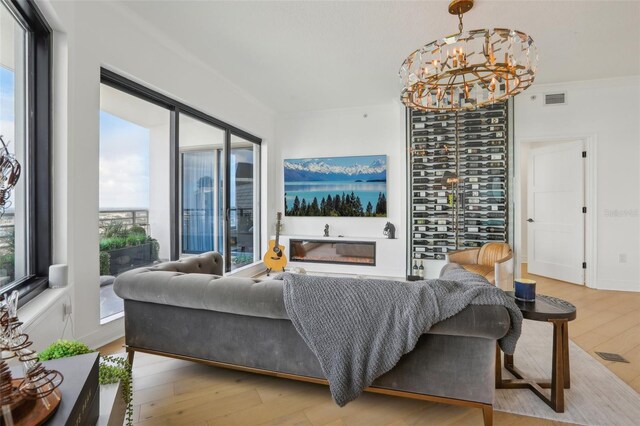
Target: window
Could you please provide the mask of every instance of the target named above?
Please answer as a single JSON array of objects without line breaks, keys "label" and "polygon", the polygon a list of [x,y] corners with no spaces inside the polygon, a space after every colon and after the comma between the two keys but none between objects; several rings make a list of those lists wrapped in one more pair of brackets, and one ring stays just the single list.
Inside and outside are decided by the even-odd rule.
[{"label": "window", "polygon": [[123,300],[113,293],[113,278],[123,272],[170,259],[170,200],[169,193],[170,179],[166,171],[169,164],[170,146],[170,111],[164,108],[106,85],[102,84],[100,95],[99,219],[100,245],[100,294],[102,319],[123,311]]},{"label": "window", "polygon": [[[224,257],[225,271],[230,271],[249,264],[259,259],[260,252],[259,211],[259,185],[260,139],[228,124],[103,68],[101,98],[101,219],[114,219],[131,227],[135,218],[146,219],[149,223],[140,224],[158,244],[158,260],[175,259],[208,251],[219,251]],[[134,144],[113,141],[108,149],[104,140],[105,157],[109,148],[112,160],[120,159],[124,165],[117,170],[128,175],[125,180],[140,187],[129,194],[130,201],[124,203],[125,191],[114,191],[111,202],[102,196],[108,192],[106,175],[103,183],[102,131],[113,131],[117,128],[126,129],[138,135]],[[136,167],[139,173],[135,175],[132,169],[134,162],[123,160],[134,151],[138,152],[138,161],[145,156],[149,165]],[[108,216],[106,210],[117,206],[128,211]],[[107,107],[108,97],[114,98],[112,106]],[[124,188],[124,182],[117,183],[114,188]],[[102,123],[111,122],[108,130]]]},{"label": "window", "polygon": [[49,155],[50,123],[50,63],[49,56],[50,30],[32,2],[0,0],[0,133],[7,144],[8,150],[21,165],[22,173],[4,209],[4,213],[0,219],[0,295],[16,290],[20,292],[21,305],[46,288],[46,277],[51,258],[50,227],[50,182]]}]

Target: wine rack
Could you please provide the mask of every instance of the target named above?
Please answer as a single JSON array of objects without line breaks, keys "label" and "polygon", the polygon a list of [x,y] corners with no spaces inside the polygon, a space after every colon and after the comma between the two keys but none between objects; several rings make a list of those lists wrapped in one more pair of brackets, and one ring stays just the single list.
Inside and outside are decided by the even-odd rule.
[{"label": "wine rack", "polygon": [[508,103],[497,103],[490,106],[467,112],[427,112],[408,110],[410,229],[410,270],[415,269],[416,260],[422,265],[423,260],[444,260],[447,252],[464,248],[479,247],[487,242],[508,240],[507,201],[508,157]]}]

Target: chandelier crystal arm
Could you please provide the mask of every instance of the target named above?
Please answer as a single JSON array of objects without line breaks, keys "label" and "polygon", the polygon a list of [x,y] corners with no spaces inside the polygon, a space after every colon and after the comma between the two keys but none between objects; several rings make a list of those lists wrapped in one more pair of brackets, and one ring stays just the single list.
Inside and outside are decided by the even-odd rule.
[{"label": "chandelier crystal arm", "polygon": [[464,32],[462,15],[473,8],[473,0],[453,0],[449,6],[449,12],[459,18],[459,33],[435,40],[410,54],[402,65],[399,72],[402,84],[401,100],[408,108],[425,111],[453,111],[468,110],[505,100],[527,89],[534,82],[537,62],[537,50],[530,36],[520,31],[501,28],[472,30]]}]

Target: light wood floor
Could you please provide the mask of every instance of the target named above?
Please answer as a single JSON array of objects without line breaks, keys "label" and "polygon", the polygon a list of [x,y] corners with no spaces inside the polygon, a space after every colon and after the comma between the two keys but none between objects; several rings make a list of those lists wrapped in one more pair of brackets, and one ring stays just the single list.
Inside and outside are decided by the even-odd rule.
[{"label": "light wood floor", "polygon": [[[327,387],[211,367],[184,361],[137,353],[134,365],[134,421],[141,425],[345,425],[468,425],[482,424],[482,410],[431,403],[381,395],[365,394],[342,409],[336,406],[332,401]],[[578,306],[578,318],[569,325],[571,339],[640,393],[640,293],[601,291],[531,275],[538,283],[538,292],[562,298]],[[553,425],[561,423],[499,412],[495,412],[495,425]],[[620,353],[629,360],[629,364],[606,362],[595,355],[595,351]],[[103,354],[124,353],[122,338],[100,349]]]}]

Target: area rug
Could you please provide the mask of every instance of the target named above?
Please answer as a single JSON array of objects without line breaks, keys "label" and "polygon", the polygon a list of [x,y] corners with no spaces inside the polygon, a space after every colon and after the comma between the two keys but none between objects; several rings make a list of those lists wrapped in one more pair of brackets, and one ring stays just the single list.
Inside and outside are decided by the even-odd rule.
[{"label": "area rug", "polygon": [[[640,395],[633,389],[577,345],[570,341],[570,354],[571,388],[565,391],[565,413],[556,413],[528,389],[496,389],[495,410],[564,422],[585,425],[638,425],[640,421]],[[514,356],[514,364],[529,377],[543,378],[550,377],[552,345],[552,324],[525,320],[523,324],[523,332]],[[503,368],[503,378],[513,377]]]}]

